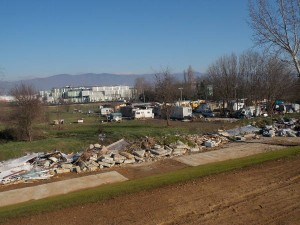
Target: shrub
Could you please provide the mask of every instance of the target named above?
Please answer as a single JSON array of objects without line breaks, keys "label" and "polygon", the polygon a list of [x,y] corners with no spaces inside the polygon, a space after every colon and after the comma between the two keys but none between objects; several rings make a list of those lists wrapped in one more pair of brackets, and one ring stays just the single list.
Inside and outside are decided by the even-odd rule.
[{"label": "shrub", "polygon": [[2,140],[9,141],[18,140],[19,138],[18,132],[17,129],[13,128],[7,128],[5,129],[0,131],[0,139]]}]

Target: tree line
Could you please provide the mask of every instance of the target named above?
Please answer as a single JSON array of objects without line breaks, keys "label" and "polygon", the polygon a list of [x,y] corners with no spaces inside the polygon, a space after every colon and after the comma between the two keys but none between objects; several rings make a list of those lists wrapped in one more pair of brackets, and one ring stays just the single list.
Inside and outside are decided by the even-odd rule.
[{"label": "tree line", "polygon": [[242,99],[246,99],[249,106],[253,105],[265,99],[270,105],[276,100],[284,100],[294,102],[299,102],[299,80],[290,65],[283,61],[278,57],[251,51],[247,51],[239,55],[233,53],[229,55],[225,55],[220,57],[214,62],[210,64],[205,74],[200,77],[196,77],[190,65],[187,70],[183,72],[183,78],[181,81],[176,79],[172,74],[169,69],[165,69],[160,72],[155,74],[155,78],[154,82],[150,82],[142,77],[136,79],[135,87],[137,91],[138,100],[142,101],[173,102],[181,99],[186,100],[193,100],[202,99],[220,101],[225,105],[231,100]]}]

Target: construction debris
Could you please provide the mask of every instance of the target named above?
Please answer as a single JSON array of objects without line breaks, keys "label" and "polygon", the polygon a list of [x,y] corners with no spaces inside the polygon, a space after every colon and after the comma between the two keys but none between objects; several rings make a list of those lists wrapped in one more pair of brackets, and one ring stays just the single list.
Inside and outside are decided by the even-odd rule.
[{"label": "construction debris", "polygon": [[244,141],[249,138],[256,138],[258,134],[268,137],[281,136],[295,137],[300,135],[300,124],[299,120],[290,119],[288,120],[278,120],[273,125],[269,125],[262,128],[258,128],[251,125],[225,131],[220,131],[216,134],[204,135],[186,135],[179,138],[183,141],[179,141],[169,144],[162,144],[150,137],[146,137],[141,140],[133,142],[128,142],[122,139],[108,146],[100,145],[99,143],[91,144],[84,150],[78,153],[66,154],[59,151],[54,151],[50,153],[32,153],[19,158],[0,162],[0,184],[8,184],[22,182],[26,182],[34,180],[47,179],[57,175],[72,172],[81,173],[91,171],[96,171],[101,169],[130,164],[156,161],[166,157],[171,157],[196,153],[202,151],[209,150],[214,147],[221,146],[227,143],[231,140]]}]

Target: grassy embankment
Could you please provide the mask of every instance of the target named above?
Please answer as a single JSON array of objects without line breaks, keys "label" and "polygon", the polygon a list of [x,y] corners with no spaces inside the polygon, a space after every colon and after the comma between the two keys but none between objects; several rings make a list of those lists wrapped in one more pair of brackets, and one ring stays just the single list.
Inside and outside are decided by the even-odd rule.
[{"label": "grassy embankment", "polygon": [[144,190],[148,190],[187,181],[205,176],[242,168],[262,163],[267,161],[285,158],[299,157],[300,153],[300,147],[298,146],[272,152],[264,153],[243,158],[214,163],[195,167],[191,167],[184,169],[159,175],[142,178],[114,184],[101,186],[97,188],[76,192],[64,195],[25,203],[6,207],[0,208],[0,222],[6,221],[12,218],[26,216],[56,210],[63,208],[81,204],[94,203],[119,196]]}]

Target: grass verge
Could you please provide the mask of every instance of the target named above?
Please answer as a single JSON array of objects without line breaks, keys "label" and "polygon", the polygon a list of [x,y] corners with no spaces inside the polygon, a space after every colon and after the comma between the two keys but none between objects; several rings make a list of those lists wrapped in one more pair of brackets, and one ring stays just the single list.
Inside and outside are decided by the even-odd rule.
[{"label": "grass verge", "polygon": [[282,158],[291,158],[300,155],[300,147],[298,146],[276,151],[269,152],[238,159],[231,160],[193,167],[158,175],[128,181],[109,185],[100,186],[100,187],[49,198],[0,208],[0,223],[13,218],[32,215],[55,210],[76,205],[98,202],[104,200],[144,190],[148,190],[174,184],[187,181],[205,176],[242,168],[272,160],[276,160]]}]

